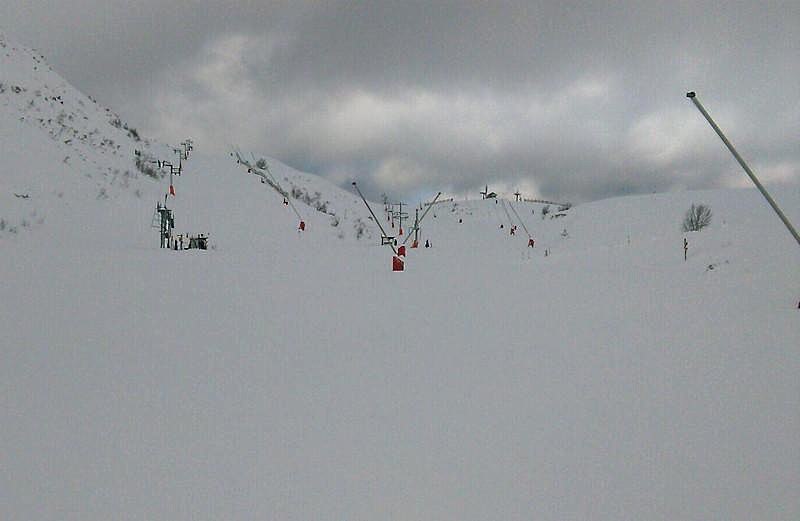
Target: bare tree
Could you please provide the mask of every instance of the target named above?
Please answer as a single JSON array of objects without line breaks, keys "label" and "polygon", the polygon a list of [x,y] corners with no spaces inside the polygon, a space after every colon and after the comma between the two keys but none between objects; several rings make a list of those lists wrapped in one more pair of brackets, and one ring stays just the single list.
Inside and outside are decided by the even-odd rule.
[{"label": "bare tree", "polygon": [[707,226],[711,223],[712,213],[710,207],[704,204],[692,204],[690,208],[686,213],[682,225],[683,232],[698,231]]}]

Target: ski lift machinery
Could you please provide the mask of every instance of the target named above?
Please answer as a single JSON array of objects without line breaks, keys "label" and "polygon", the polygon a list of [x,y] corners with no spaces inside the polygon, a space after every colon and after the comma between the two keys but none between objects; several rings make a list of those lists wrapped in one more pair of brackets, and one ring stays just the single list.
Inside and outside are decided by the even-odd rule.
[{"label": "ski lift machinery", "polygon": [[[401,257],[400,253],[394,244],[394,241],[384,241],[382,238],[382,245],[389,245],[393,252],[392,265],[392,271],[404,271],[404,261]],[[355,189],[367,208],[377,226],[378,226],[382,234],[382,237],[388,237],[388,235],[369,204],[358,187],[357,183],[353,180],[352,185]],[[403,254],[405,249],[403,245]]]},{"label": "ski lift machinery", "polygon": [[402,244],[405,245],[408,241],[413,233],[415,238],[411,247],[414,248],[418,247],[418,241],[419,227],[422,221],[430,210],[434,206],[441,195],[441,192],[438,192],[436,196],[427,206],[421,217],[417,217],[419,211],[416,211],[415,218],[415,223],[413,228],[409,232]]}]

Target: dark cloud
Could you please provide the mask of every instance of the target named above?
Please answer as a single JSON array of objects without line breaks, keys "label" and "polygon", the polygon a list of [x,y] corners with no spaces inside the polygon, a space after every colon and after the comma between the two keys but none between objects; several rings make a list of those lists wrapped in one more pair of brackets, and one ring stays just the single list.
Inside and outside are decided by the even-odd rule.
[{"label": "dark cloud", "polygon": [[28,1],[23,8],[0,1],[0,20],[23,41],[42,50],[72,83],[120,110],[128,119],[164,139],[175,140],[191,134],[206,149],[222,150],[231,141],[343,183],[357,177],[373,195],[385,191],[401,197],[442,189],[458,194],[475,193],[486,181],[508,191],[518,187],[546,197],[586,200],[620,194],[740,185],[744,176],[683,94],[694,89],[743,153],[773,183],[798,182],[800,173],[800,4],[793,2],[280,2],[229,0],[225,2],[74,0],[67,15],[61,3]]}]

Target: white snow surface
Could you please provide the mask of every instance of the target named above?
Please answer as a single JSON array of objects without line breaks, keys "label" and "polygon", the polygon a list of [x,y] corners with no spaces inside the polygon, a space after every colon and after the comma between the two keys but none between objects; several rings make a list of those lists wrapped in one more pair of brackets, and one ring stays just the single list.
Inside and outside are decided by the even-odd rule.
[{"label": "white snow surface", "polygon": [[[210,233],[213,250],[162,251],[150,218],[169,181],[145,176],[132,165],[134,148],[162,159],[173,159],[170,147],[137,140],[109,122],[116,118],[65,83],[38,55],[0,37],[0,405],[0,519],[15,520],[349,519],[436,520],[613,520],[800,519],[800,250],[755,190],[719,190],[617,198],[573,207],[563,217],[541,218],[541,205],[511,202],[537,241],[531,250],[521,225],[513,237],[499,201],[459,201],[437,205],[421,226],[432,247],[410,250],[404,273],[391,272],[391,255],[356,195],[269,159],[276,180],[326,204],[327,215],[295,200],[309,228],[300,234],[296,217],[280,196],[228,157],[205,156],[199,143],[167,203],[176,211],[177,232]],[[715,213],[710,228],[684,235],[679,222],[691,203],[707,203]],[[795,223],[800,222],[800,191],[794,186],[774,194]],[[683,262],[683,237],[689,240],[688,261]]]}]

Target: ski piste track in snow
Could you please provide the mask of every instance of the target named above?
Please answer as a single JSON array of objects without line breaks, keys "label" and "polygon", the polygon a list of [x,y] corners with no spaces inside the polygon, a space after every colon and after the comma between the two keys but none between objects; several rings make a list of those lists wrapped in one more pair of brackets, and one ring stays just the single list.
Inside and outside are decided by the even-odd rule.
[{"label": "ski piste track in snow", "polygon": [[[389,270],[389,253],[358,194],[268,158],[270,188],[224,153],[213,154],[199,141],[168,199],[179,232],[210,232],[214,250],[163,251],[150,222],[154,204],[169,190],[166,173],[136,168],[134,150],[160,161],[174,158],[172,147],[147,140],[48,69],[41,56],[3,39],[0,57],[0,266],[0,518],[50,520],[121,519],[402,519],[439,520],[799,519],[800,513],[798,298],[800,275],[796,245],[755,190],[716,190],[623,197],[576,205],[559,217],[541,214],[543,203],[453,200],[432,205],[419,230],[432,246],[409,251],[405,274]],[[683,234],[679,225],[690,204],[703,202],[714,210],[713,222],[703,231]],[[792,185],[772,192],[793,222],[800,218],[800,192]],[[512,219],[537,239],[535,249],[507,229]],[[284,193],[307,222],[303,233]]]}]

